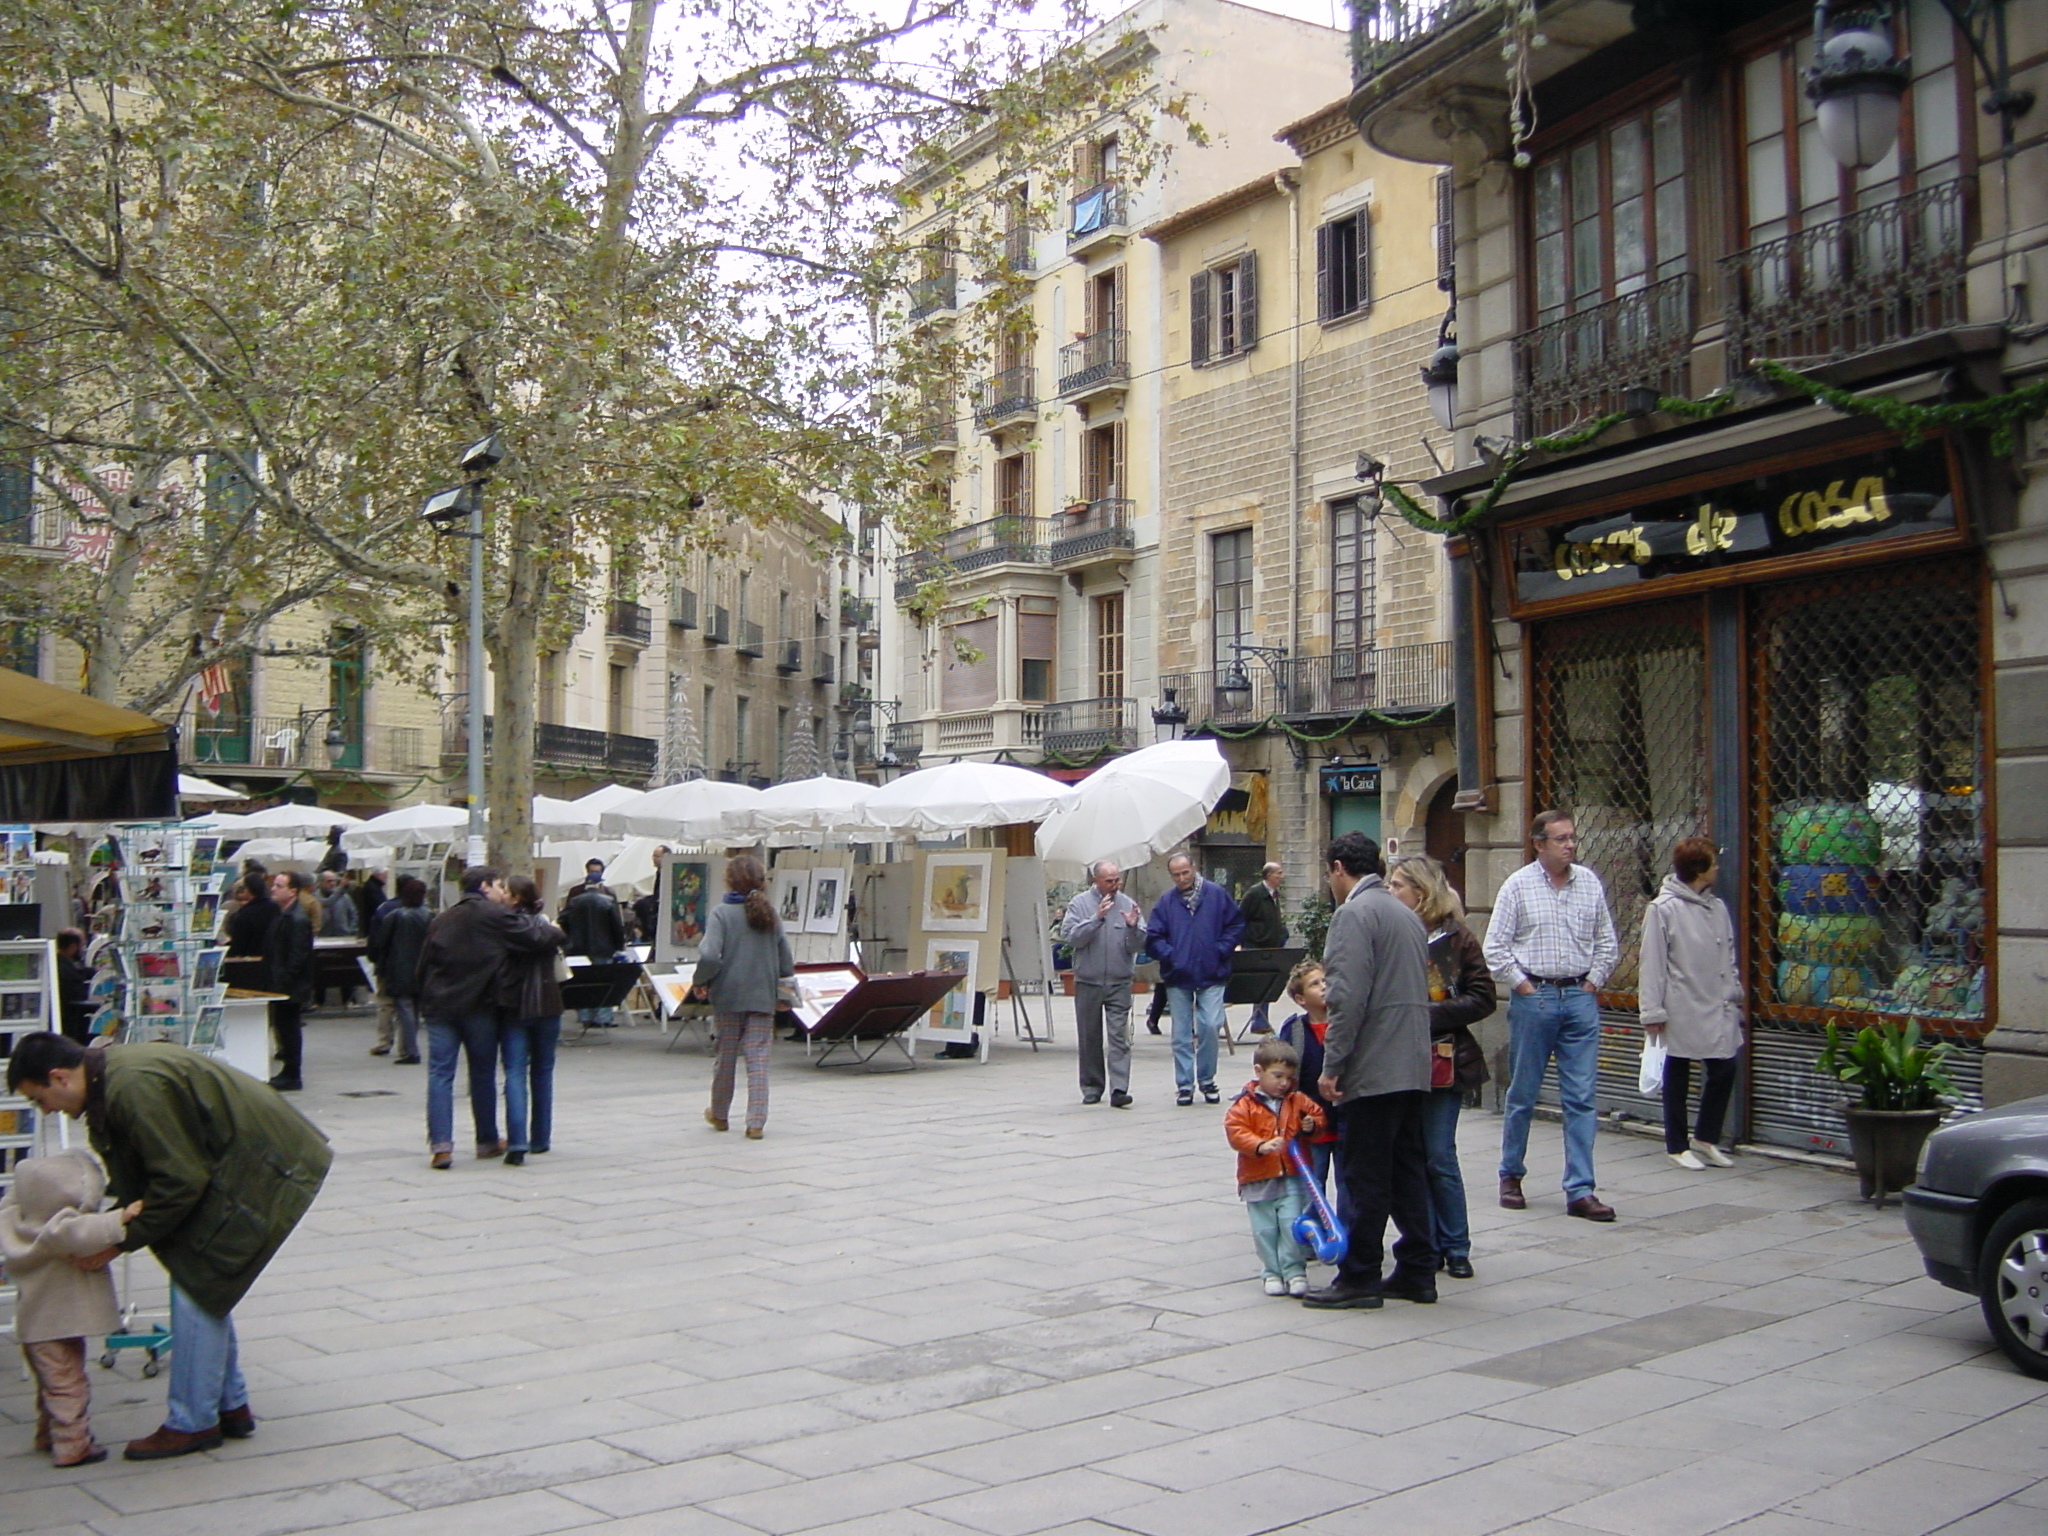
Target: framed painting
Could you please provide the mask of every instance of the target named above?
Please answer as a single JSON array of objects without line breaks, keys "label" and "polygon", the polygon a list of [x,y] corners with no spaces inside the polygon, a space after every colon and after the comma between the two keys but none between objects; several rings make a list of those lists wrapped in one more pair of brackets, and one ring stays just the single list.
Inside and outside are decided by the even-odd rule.
[{"label": "framed painting", "polygon": [[985,933],[989,923],[991,851],[935,852],[926,856],[919,926],[928,933]]},{"label": "framed painting", "polygon": [[832,935],[841,931],[844,920],[849,873],[842,867],[820,867],[811,871],[811,886],[804,929],[808,933]]},{"label": "framed painting", "polygon": [[660,891],[665,911],[657,957],[666,959],[694,954],[703,939],[712,899],[711,865],[706,861],[671,857],[660,873]]},{"label": "framed painting", "polygon": [[924,1037],[965,1044],[973,1039],[973,1011],[980,941],[973,939],[933,938],[928,940],[924,968],[928,971],[965,971],[964,979],[935,1004],[920,1026],[919,1033]]},{"label": "framed painting", "polygon": [[779,868],[774,871],[771,893],[779,919],[785,932],[803,932],[808,915],[812,870]]}]

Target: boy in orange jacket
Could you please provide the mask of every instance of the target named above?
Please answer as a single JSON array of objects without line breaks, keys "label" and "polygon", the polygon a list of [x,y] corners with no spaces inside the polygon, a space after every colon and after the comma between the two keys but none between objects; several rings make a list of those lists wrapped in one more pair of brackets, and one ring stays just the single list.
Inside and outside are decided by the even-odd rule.
[{"label": "boy in orange jacket", "polygon": [[1295,1088],[1301,1058],[1294,1046],[1275,1038],[1260,1042],[1252,1060],[1258,1075],[1233,1101],[1224,1120],[1225,1135],[1238,1154],[1237,1180],[1240,1200],[1245,1203],[1261,1264],[1266,1295],[1301,1297],[1308,1289],[1305,1256],[1291,1229],[1306,1207],[1306,1197],[1285,1153],[1290,1139],[1319,1132],[1322,1123],[1316,1104]]}]

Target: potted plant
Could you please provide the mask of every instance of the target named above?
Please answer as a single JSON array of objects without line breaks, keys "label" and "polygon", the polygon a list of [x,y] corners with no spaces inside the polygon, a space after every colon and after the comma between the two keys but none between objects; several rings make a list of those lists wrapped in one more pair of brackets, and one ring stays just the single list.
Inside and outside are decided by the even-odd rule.
[{"label": "potted plant", "polygon": [[1867,1024],[1849,1039],[1838,1022],[1827,1023],[1827,1043],[1817,1062],[1817,1069],[1861,1090],[1862,1098],[1843,1107],[1863,1199],[1874,1199],[1881,1208],[1886,1193],[1898,1191],[1914,1181],[1920,1149],[1944,1115],[1956,1089],[1943,1067],[1951,1046],[1938,1040],[1924,1045],[1919,1022]]}]

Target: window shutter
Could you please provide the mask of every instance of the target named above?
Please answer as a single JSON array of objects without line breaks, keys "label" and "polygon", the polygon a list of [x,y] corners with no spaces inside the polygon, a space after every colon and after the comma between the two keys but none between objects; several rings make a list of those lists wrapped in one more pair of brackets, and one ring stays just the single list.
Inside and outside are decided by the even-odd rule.
[{"label": "window shutter", "polygon": [[1316,290],[1316,313],[1319,321],[1326,321],[1332,318],[1334,308],[1331,279],[1331,250],[1333,229],[1331,224],[1322,224],[1315,229]]},{"label": "window shutter", "polygon": [[1210,359],[1210,275],[1206,270],[1192,275],[1189,282],[1190,345],[1190,362],[1198,366],[1204,364]]},{"label": "window shutter", "polygon": [[1355,261],[1355,290],[1356,302],[1354,312],[1362,314],[1368,311],[1372,304],[1370,208],[1360,208],[1356,215],[1356,232],[1354,245]]},{"label": "window shutter", "polygon": [[1033,457],[1028,451],[1019,456],[1016,505],[1014,509],[1017,515],[1028,517],[1035,514],[1035,500],[1033,490]]},{"label": "window shutter", "polygon": [[1437,285],[1445,292],[1453,291],[1455,285],[1454,192],[1450,172],[1441,172],[1435,179],[1437,221],[1434,233],[1438,272]]},{"label": "window shutter", "polygon": [[1085,141],[1074,144],[1072,152],[1072,185],[1073,195],[1078,195],[1093,185],[1091,148]]},{"label": "window shutter", "polygon": [[1238,262],[1238,277],[1237,318],[1238,322],[1237,351],[1242,352],[1251,350],[1258,341],[1258,309],[1257,252],[1247,251]]}]

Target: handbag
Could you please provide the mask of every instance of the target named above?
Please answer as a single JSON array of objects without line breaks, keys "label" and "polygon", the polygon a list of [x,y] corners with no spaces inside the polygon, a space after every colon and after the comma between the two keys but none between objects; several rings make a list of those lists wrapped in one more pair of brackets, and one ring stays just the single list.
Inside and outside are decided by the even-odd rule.
[{"label": "handbag", "polygon": [[1639,1070],[1639,1091],[1645,1095],[1656,1095],[1661,1093],[1668,1050],[1661,1042],[1645,1039]]},{"label": "handbag", "polygon": [[572,981],[575,971],[564,951],[556,950],[553,956],[553,978],[558,983]]},{"label": "handbag", "polygon": [[1455,1062],[1455,1042],[1448,1039],[1432,1042],[1430,1086],[1433,1090],[1453,1087],[1456,1081]]}]

